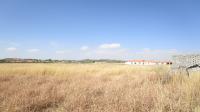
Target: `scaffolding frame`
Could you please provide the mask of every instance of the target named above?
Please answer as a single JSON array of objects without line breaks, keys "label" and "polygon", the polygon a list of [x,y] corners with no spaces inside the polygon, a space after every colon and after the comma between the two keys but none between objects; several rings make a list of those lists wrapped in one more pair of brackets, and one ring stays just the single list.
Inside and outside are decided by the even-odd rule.
[{"label": "scaffolding frame", "polygon": [[193,54],[191,55],[176,55],[172,57],[172,64],[171,68],[173,72],[178,72],[176,71],[183,72],[185,71],[189,77],[189,70],[195,71],[199,71],[200,69],[200,54]]}]

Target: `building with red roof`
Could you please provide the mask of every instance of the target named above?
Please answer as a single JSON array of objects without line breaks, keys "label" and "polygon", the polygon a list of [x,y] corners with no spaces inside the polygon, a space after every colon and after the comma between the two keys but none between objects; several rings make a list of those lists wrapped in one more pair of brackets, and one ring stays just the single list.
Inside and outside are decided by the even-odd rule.
[{"label": "building with red roof", "polygon": [[125,62],[125,64],[132,65],[168,65],[173,64],[171,62],[167,61],[162,61],[148,60],[127,60],[129,61]]}]

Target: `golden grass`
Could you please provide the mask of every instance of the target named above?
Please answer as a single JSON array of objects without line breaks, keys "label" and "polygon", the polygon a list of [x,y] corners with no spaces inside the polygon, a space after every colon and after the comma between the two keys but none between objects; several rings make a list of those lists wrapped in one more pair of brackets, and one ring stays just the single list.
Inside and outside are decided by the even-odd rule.
[{"label": "golden grass", "polygon": [[169,68],[165,66],[158,67],[148,66],[132,66],[120,64],[0,64],[0,112],[30,112],[28,111],[37,112],[87,112],[178,112],[200,112],[200,73],[194,73],[189,77],[182,75],[177,75],[170,77],[165,77]]}]

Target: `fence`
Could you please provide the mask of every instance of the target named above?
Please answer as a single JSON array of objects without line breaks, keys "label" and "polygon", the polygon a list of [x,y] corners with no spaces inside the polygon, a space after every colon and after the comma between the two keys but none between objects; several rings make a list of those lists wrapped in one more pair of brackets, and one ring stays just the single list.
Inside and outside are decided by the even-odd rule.
[{"label": "fence", "polygon": [[199,68],[200,66],[200,54],[195,54],[193,55],[177,55],[172,57],[172,67],[171,67],[173,71],[181,71],[185,70],[188,74],[189,75],[188,69],[189,71],[189,69],[195,71],[196,71],[200,70]]}]

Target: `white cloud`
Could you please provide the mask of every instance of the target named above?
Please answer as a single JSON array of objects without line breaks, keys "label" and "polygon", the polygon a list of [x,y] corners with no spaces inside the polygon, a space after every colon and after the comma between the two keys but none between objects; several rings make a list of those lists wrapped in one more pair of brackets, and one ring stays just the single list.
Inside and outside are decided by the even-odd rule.
[{"label": "white cloud", "polygon": [[104,49],[109,49],[120,48],[122,46],[118,43],[112,43],[110,44],[103,44],[98,47]]},{"label": "white cloud", "polygon": [[16,51],[18,49],[14,47],[10,47],[5,49],[8,51]]},{"label": "white cloud", "polygon": [[82,46],[80,49],[80,50],[85,51],[86,51],[90,48],[87,46]]},{"label": "white cloud", "polygon": [[28,49],[28,52],[31,53],[35,53],[41,51],[38,49]]}]

